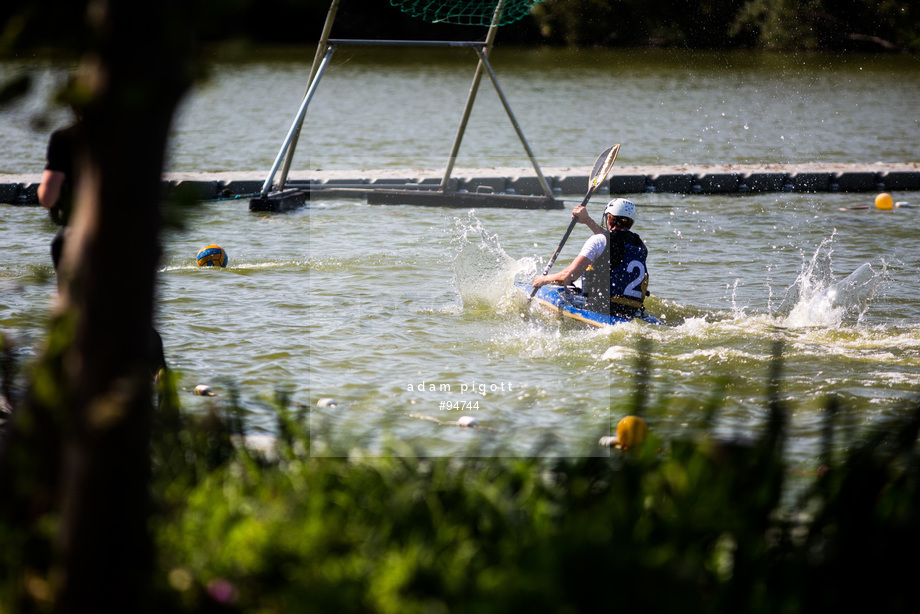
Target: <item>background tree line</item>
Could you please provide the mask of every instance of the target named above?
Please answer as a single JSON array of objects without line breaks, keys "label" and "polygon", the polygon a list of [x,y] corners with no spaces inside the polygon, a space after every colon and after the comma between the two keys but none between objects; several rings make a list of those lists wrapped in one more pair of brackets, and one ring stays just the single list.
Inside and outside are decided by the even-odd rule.
[{"label": "background tree line", "polygon": [[[915,52],[920,50],[920,5],[911,0],[546,0],[533,8],[529,17],[503,27],[498,40],[503,44],[622,47],[667,47],[695,49],[756,48],[786,50],[809,50],[879,52]],[[201,41],[216,42],[239,36],[258,43],[311,43],[317,40],[331,0],[234,0],[227,2],[202,2],[199,36]],[[481,28],[428,23],[405,14],[386,0],[341,0],[333,36],[344,38],[480,38]],[[73,24],[82,19],[87,0],[60,3],[55,0],[9,0],[0,7],[0,22],[5,23],[5,39],[27,34],[33,43],[56,45],[82,43]],[[33,24],[26,32],[23,24]]]},{"label": "background tree line", "polygon": [[548,0],[534,7],[533,17],[543,39],[554,44],[617,46],[661,46],[697,49],[758,48],[790,50],[869,51],[920,50],[920,7],[906,0]]}]

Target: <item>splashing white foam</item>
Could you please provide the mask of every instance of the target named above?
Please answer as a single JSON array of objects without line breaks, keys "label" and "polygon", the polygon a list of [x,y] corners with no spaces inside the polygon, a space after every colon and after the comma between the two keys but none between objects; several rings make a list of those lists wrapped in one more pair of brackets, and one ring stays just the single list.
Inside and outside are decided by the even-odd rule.
[{"label": "splashing white foam", "polygon": [[453,262],[455,286],[465,307],[486,306],[502,312],[509,310],[513,306],[514,288],[513,283],[516,277],[533,277],[536,273],[536,261],[529,256],[516,261],[504,251],[496,235],[488,233],[471,210],[466,219],[455,219],[455,235],[452,241],[458,246]]},{"label": "splashing white foam", "polygon": [[790,310],[782,323],[789,327],[838,327],[846,315],[854,313],[860,318],[867,310],[870,302],[886,274],[885,264],[881,263],[881,269],[877,272],[870,263],[864,263],[841,281],[835,280],[831,264],[833,236],[820,244],[810,262],[806,264],[793,285],[788,290],[779,311]]}]

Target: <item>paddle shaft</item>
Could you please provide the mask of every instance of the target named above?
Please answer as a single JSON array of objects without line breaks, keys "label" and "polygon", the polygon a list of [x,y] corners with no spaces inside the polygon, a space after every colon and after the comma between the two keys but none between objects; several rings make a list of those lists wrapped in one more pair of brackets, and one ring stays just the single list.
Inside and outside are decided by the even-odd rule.
[{"label": "paddle shaft", "polygon": [[[562,239],[551,257],[542,274],[546,276],[552,267],[570,235],[577,223],[577,218],[573,217]],[[592,188],[585,197],[580,206],[584,207],[588,202],[595,189]],[[535,288],[531,293],[531,297],[535,296],[536,290]]]},{"label": "paddle shaft", "polygon": [[[588,190],[580,206],[585,207],[596,189],[609,173],[616,159],[620,145],[618,144],[607,149],[600,155],[595,163],[591,176],[589,180]],[[545,268],[543,272],[543,276],[547,275],[565,244],[572,231],[577,223],[577,218],[573,217],[564,235]],[[529,298],[533,299],[538,289],[533,287]]]}]

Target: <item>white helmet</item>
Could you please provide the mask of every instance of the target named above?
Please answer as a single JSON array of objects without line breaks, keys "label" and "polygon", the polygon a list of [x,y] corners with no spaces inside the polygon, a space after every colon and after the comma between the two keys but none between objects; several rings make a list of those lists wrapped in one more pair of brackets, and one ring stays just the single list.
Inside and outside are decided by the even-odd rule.
[{"label": "white helmet", "polygon": [[635,221],[636,211],[636,207],[631,201],[621,198],[617,198],[610,201],[605,207],[604,214],[609,214],[615,217],[625,217]]}]

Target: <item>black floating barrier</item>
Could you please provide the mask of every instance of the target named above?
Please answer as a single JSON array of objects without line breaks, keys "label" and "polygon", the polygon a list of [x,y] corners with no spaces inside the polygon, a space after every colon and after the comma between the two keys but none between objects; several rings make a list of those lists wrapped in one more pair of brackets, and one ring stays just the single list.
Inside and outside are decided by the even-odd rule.
[{"label": "black floating barrier", "polygon": [[460,191],[456,192],[426,191],[412,190],[378,190],[367,192],[367,204],[392,205],[396,204],[409,205],[463,208],[505,208],[528,209],[561,209],[565,206],[562,201],[544,196],[525,196],[521,195],[467,192]]}]

